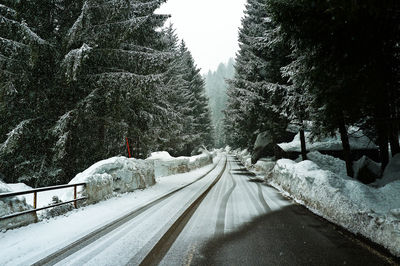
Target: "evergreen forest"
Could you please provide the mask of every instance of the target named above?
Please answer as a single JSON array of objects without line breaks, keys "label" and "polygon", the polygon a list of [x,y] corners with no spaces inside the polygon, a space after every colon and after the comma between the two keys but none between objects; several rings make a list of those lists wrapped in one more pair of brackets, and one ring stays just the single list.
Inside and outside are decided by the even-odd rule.
[{"label": "evergreen forest", "polygon": [[0,179],[7,183],[23,182],[34,187],[67,183],[75,175],[97,161],[119,155],[128,156],[127,147],[128,142],[134,158],[146,158],[152,151],[167,150],[172,156],[197,154],[199,148],[211,145],[212,139],[210,113],[205,92],[205,82],[186,44],[178,38],[172,25],[165,26],[168,15],[155,14],[156,10],[165,0],[68,0],[48,1],[26,0],[0,0]]},{"label": "evergreen forest", "polygon": [[225,147],[226,143],[225,138],[226,134],[224,131],[223,120],[224,122],[224,111],[227,101],[227,96],[226,92],[227,88],[227,79],[233,78],[234,74],[234,59],[230,58],[227,63],[220,63],[216,71],[210,71],[205,75],[206,87],[206,93],[209,99],[209,104],[211,113],[212,123],[214,131],[213,137],[214,141],[214,147],[218,148]]},{"label": "evergreen forest", "polygon": [[239,35],[240,51],[237,53],[234,78],[229,81],[227,105],[224,124],[227,144],[235,148],[252,148],[258,134],[265,131],[278,144],[290,123],[296,125],[302,139],[303,159],[306,158],[306,144],[304,140],[304,129],[311,124],[311,133],[314,138],[340,133],[348,176],[353,176],[353,158],[349,143],[349,127],[353,126],[360,129],[379,146],[379,155],[383,170],[391,157],[400,152],[399,141],[400,81],[400,28],[399,1],[369,1],[325,0],[248,0]]}]

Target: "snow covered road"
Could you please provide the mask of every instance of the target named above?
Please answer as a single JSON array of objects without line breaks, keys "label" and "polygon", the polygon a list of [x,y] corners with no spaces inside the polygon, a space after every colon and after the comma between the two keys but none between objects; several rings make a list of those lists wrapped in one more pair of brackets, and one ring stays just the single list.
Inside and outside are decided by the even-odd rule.
[{"label": "snow covered road", "polygon": [[218,184],[211,190],[167,252],[159,265],[389,265],[396,262],[386,258],[366,244],[343,231],[339,228],[313,214],[303,207],[285,198],[276,190],[259,182],[255,176],[247,171],[234,157],[229,157],[227,169]]},{"label": "snow covered road", "polygon": [[[34,263],[54,265],[156,265],[325,265],[337,265],[341,264],[354,265],[385,265],[391,262],[358,240],[353,238],[336,227],[282,196],[278,191],[262,183],[233,157],[221,155],[214,159],[214,164],[189,173],[161,178],[155,186],[141,191],[130,193],[77,210],[68,215],[22,228],[8,231],[0,234],[0,265],[25,265]],[[65,252],[58,252],[69,245]]]},{"label": "snow covered road", "polygon": [[[156,185],[150,187],[144,190],[137,190],[131,193],[126,193],[94,205],[90,205],[73,211],[68,213],[64,216],[57,217],[24,227],[0,233],[0,265],[28,265],[36,262],[44,258],[108,225],[116,220],[129,214],[136,210],[173,191],[193,182],[213,169],[217,171],[223,162],[222,157],[224,156],[220,155],[214,158],[214,164],[206,166],[188,173],[159,178]],[[155,231],[151,222],[147,230],[151,232]],[[183,204],[178,202],[176,206],[171,206],[174,210]]]}]

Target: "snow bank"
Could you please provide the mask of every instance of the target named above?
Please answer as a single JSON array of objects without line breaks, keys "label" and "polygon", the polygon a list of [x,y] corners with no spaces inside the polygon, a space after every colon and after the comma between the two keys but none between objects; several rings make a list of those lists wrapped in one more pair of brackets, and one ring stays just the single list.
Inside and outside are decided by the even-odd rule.
[{"label": "snow bank", "polygon": [[256,164],[252,165],[252,170],[256,172],[257,173],[267,173],[271,172],[275,165],[275,161],[269,158],[260,158],[262,159],[258,160]]},{"label": "snow bank", "polygon": [[[145,160],[140,160],[132,158],[120,157],[115,157],[100,161],[94,164],[84,171],[76,175],[68,184],[87,183],[86,187],[78,186],[78,197],[85,196],[89,197],[85,204],[92,204],[108,198],[117,193],[131,192],[137,189],[142,189],[154,185],[156,182],[155,178],[158,177],[187,172],[211,164],[217,152],[214,152],[205,152],[199,155],[190,157],[181,157],[175,158],[169,155],[168,152],[159,152],[153,153],[150,157]],[[0,199],[0,217],[12,213],[32,209],[32,197],[27,196],[28,204],[24,196]],[[57,203],[61,200],[65,202],[73,199],[73,188],[67,188],[65,189],[38,193],[38,208],[53,203]],[[33,222],[37,220],[36,214],[32,215],[26,215],[0,222],[0,229],[7,229],[22,226]],[[31,189],[32,188],[22,183],[8,185],[0,181],[0,193],[15,191],[22,191]],[[68,211],[70,206],[63,206],[62,208],[52,209],[44,214],[51,217]]]},{"label": "snow bank", "polygon": [[[309,152],[307,155],[308,160],[312,161],[318,165],[322,170],[326,170],[335,173],[340,176],[347,176],[346,165],[344,161],[340,159],[336,158],[332,156],[321,154],[321,153],[317,151],[312,151],[314,152]],[[301,162],[302,160],[298,161]]]},{"label": "snow bank", "polygon": [[[87,184],[85,189],[80,188],[79,194],[88,196],[88,204],[97,202],[110,197],[115,193],[123,193],[145,188],[155,184],[157,178],[187,172],[204,166],[212,163],[213,154],[208,152],[196,156],[188,157],[172,157],[167,151],[153,152],[150,157],[145,160],[140,160],[132,158],[120,157],[114,157],[96,163],[72,179],[69,184],[86,182]],[[72,190],[64,194],[62,198],[63,202],[69,200],[73,197]]]},{"label": "snow bank", "polygon": [[[70,184],[86,182],[87,184],[84,190],[79,191],[81,195],[87,195],[89,204],[108,198],[114,193],[119,193],[130,192],[136,189],[144,188],[155,184],[154,168],[152,163],[144,160],[139,160],[131,158],[121,157],[113,157],[96,163],[81,173],[75,176],[69,183]],[[63,196],[62,200],[64,201],[72,198],[72,190]]]},{"label": "snow bank", "polygon": [[[353,233],[360,234],[385,247],[395,255],[400,257],[400,155],[394,156],[385,171],[382,181],[383,186],[377,188],[366,185],[352,178],[347,177],[345,162],[332,156],[322,154],[316,151],[306,154],[309,160],[296,162],[288,159],[282,159],[275,162],[269,159],[262,159],[255,165],[248,164],[248,151],[235,151],[235,153],[239,160],[246,165],[246,168],[257,173],[265,176],[266,181],[288,193],[301,204],[308,206],[311,210],[329,220],[346,228]],[[380,165],[365,158],[355,162],[355,168],[370,164],[369,168],[373,170],[379,169]]]},{"label": "snow bank", "polygon": [[[24,198],[14,197],[9,198],[4,198],[0,199],[0,217],[8,215],[17,212],[25,211],[33,208],[27,204]],[[32,213],[33,214],[28,214],[5,220],[6,221],[0,221],[0,230],[6,229],[10,229],[26,225],[35,222],[37,218],[36,214]],[[6,184],[0,181],[0,193],[12,192],[12,188]]]},{"label": "snow bank", "polygon": [[145,160],[154,164],[154,170],[156,179],[157,178],[176,174],[188,172],[195,169],[199,168],[212,163],[213,156],[216,154],[213,153],[205,152],[199,155],[194,156],[190,157],[176,157],[178,158],[172,157],[167,151],[155,152],[151,154],[152,155]]},{"label": "snow bank", "polygon": [[265,174],[270,172],[273,168],[275,164],[275,161],[271,158],[260,158],[257,162],[256,164],[252,164],[251,158],[252,158],[251,154],[249,153],[247,149],[246,149],[242,151],[240,150],[235,150],[234,153],[235,155],[239,160],[248,170],[253,171],[257,174]]},{"label": "snow bank", "polygon": [[173,157],[166,151],[158,151],[160,152],[155,152],[151,153],[150,157],[147,158],[147,160],[157,160],[155,159],[162,160],[170,160],[175,158]]},{"label": "snow bank", "polygon": [[251,155],[247,149],[246,149],[242,151],[238,150],[235,150],[234,153],[236,156],[242,163],[247,168],[251,167],[252,163],[251,162]]},{"label": "snow bank", "polygon": [[[325,150],[343,150],[342,143],[340,138],[340,134],[338,133],[333,137],[326,137],[317,141],[311,141],[311,132],[305,132],[306,142],[306,147],[308,151]],[[349,140],[351,149],[355,150],[364,149],[376,149],[378,148],[368,137],[364,135],[362,131],[355,128],[349,128]],[[284,151],[288,152],[292,151],[297,152],[301,152],[300,134],[298,133],[294,138],[292,142],[286,143],[282,143],[278,144]]]},{"label": "snow bank", "polygon": [[394,181],[381,188],[374,188],[363,184],[353,179],[338,175],[328,170],[324,170],[314,162],[308,160],[297,163],[287,159],[278,160],[272,172],[270,182],[280,187],[287,192],[293,197],[327,219],[344,227],[356,234],[359,233],[375,242],[384,246],[397,256],[400,256],[400,181]]}]

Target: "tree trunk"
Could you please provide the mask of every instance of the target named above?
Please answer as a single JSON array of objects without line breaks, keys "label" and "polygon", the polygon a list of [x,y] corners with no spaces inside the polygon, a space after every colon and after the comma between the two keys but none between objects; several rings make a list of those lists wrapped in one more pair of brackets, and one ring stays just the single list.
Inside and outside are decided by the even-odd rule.
[{"label": "tree trunk", "polygon": [[385,128],[385,124],[381,122],[377,124],[377,128],[378,142],[379,150],[381,165],[381,171],[383,174],[383,172],[389,161],[388,139],[388,131],[386,126]]},{"label": "tree trunk", "polygon": [[398,135],[398,129],[397,125],[393,122],[391,122],[389,130],[389,140],[391,151],[392,157],[398,153],[400,153],[400,149]]},{"label": "tree trunk", "polygon": [[348,135],[343,116],[343,114],[342,113],[342,118],[339,122],[339,130],[341,138],[343,148],[344,160],[345,158],[347,174],[350,177],[354,177],[353,164],[351,156],[351,151],[349,142]]},{"label": "tree trunk", "polygon": [[299,132],[300,132],[301,149],[302,160],[307,160],[307,153],[306,148],[305,135],[304,130],[302,127]]}]

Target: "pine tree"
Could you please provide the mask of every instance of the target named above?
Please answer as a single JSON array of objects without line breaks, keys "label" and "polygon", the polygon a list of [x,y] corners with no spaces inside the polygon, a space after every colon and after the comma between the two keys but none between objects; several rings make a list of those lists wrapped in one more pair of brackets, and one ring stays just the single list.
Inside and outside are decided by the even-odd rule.
[{"label": "pine tree", "polygon": [[205,94],[205,83],[200,73],[200,69],[197,68],[191,54],[188,50],[183,40],[179,47],[179,55],[186,70],[182,78],[190,84],[187,88],[186,95],[187,102],[185,110],[182,114],[185,118],[183,130],[184,134],[183,141],[185,143],[184,154],[189,155],[197,152],[196,149],[202,146],[211,147],[213,143],[211,129],[212,128],[210,118],[211,120],[210,112],[208,108],[208,100]]},{"label": "pine tree", "polygon": [[394,89],[386,86],[395,80],[393,64],[395,60],[395,47],[394,43],[398,42],[398,28],[393,26],[396,19],[394,10],[398,10],[398,5],[393,2],[383,5],[378,1],[371,1],[363,3],[345,1],[315,2],[303,1],[269,0],[268,5],[274,21],[279,24],[283,35],[297,50],[297,60],[300,67],[290,75],[311,94],[313,99],[313,107],[316,111],[314,121],[314,133],[319,134],[333,133],[338,128],[341,135],[348,174],[352,177],[352,159],[349,146],[346,126],[364,121],[369,117],[373,117],[373,122],[370,126],[374,127],[382,156],[382,166],[386,165],[388,158],[388,126],[387,119],[390,115],[390,111],[387,107],[390,102],[388,97]]},{"label": "pine tree", "polygon": [[206,83],[206,93],[209,99],[209,104],[212,115],[212,120],[214,132],[215,147],[222,147],[226,145],[225,140],[224,126],[223,125],[224,115],[223,111],[227,103],[227,96],[226,92],[227,86],[226,79],[230,79],[233,78],[234,72],[234,59],[230,58],[227,64],[220,64],[215,72],[209,71],[205,77]]},{"label": "pine tree", "polygon": [[266,130],[271,137],[276,142],[284,132],[286,128],[287,124],[286,118],[281,115],[274,107],[271,103],[271,90],[275,89],[277,84],[287,84],[287,79],[282,77],[280,68],[286,65],[288,60],[287,55],[288,48],[284,45],[271,45],[275,40],[275,36],[274,31],[276,28],[269,17],[264,0],[250,0],[246,6],[245,16],[239,34],[240,49],[236,59],[236,72],[234,78],[230,81],[230,85],[228,89],[228,105],[226,110],[225,119],[226,132],[230,132],[228,139],[228,144],[234,147],[244,147],[251,148],[258,134]]},{"label": "pine tree", "polygon": [[40,174],[44,169],[47,154],[46,145],[47,140],[46,135],[42,130],[48,122],[46,110],[49,101],[48,94],[51,88],[46,81],[52,65],[49,60],[53,50],[48,42],[39,36],[33,29],[36,29],[34,22],[27,24],[29,17],[20,1],[4,1],[0,6],[1,13],[0,18],[0,61],[2,66],[0,72],[1,79],[0,84],[0,115],[2,119],[0,131],[0,171],[5,177],[7,182],[25,181],[31,185],[37,185]]},{"label": "pine tree", "polygon": [[157,149],[157,131],[162,123],[161,119],[164,110],[157,104],[164,75],[169,57],[168,53],[160,51],[162,32],[155,30],[163,25],[167,16],[154,14],[154,10],[164,1],[144,1],[140,2],[119,0],[111,1],[88,0],[84,3],[81,13],[68,33],[66,46],[69,50],[62,63],[65,82],[76,96],[72,99],[70,109],[59,119],[53,129],[53,134],[57,137],[53,161],[63,172],[64,177],[68,177],[98,160],[121,154],[126,154],[125,141],[126,136],[135,144],[134,156],[144,157],[151,151]]},{"label": "pine tree", "polygon": [[160,150],[168,151],[172,156],[178,156],[183,154],[185,147],[184,137],[186,132],[183,131],[185,118],[184,113],[188,113],[187,106],[189,94],[187,93],[190,83],[183,78],[187,70],[180,56],[179,49],[179,39],[172,24],[164,29],[164,39],[165,51],[170,53],[171,57],[165,77],[164,82],[165,87],[161,96],[162,105],[168,112],[166,123],[162,126],[164,129],[164,135],[160,137]]}]

